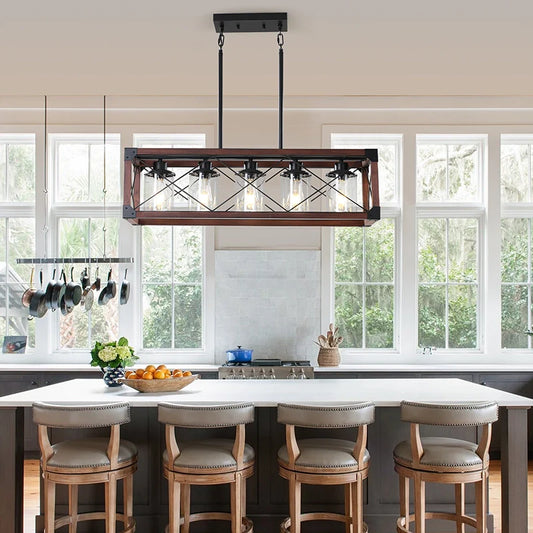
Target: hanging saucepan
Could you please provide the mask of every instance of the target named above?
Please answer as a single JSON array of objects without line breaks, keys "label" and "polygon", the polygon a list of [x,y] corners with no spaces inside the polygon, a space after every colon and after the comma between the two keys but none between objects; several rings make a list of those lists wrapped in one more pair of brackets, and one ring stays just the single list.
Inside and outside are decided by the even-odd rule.
[{"label": "hanging saucepan", "polygon": [[125,305],[128,302],[130,294],[130,284],[128,280],[127,279],[126,280],[127,276],[128,269],[126,268],[120,291],[120,298],[119,300],[121,305]]},{"label": "hanging saucepan", "polygon": [[60,281],[59,280],[55,280],[57,270],[58,269],[54,268],[52,277],[50,281],[48,282],[45,293],[45,297],[46,307],[51,310],[51,304],[53,291],[55,284]]},{"label": "hanging saucepan", "polygon": [[29,308],[31,300],[31,298],[36,291],[36,290],[33,286],[33,280],[35,268],[33,267],[31,271],[30,278],[30,287],[25,290],[22,296],[21,301],[22,305],[27,308]]},{"label": "hanging saucepan", "polygon": [[90,278],[89,276],[87,267],[85,267],[81,274],[80,279],[81,286],[84,292],[86,288],[90,286]]},{"label": "hanging saucepan", "polygon": [[91,286],[93,290],[94,291],[100,291],[101,287],[101,279],[99,275],[99,268],[98,265],[96,269],[95,280]]},{"label": "hanging saucepan", "polygon": [[65,295],[64,294],[60,301],[60,305],[61,313],[65,316],[69,314],[73,311],[74,307],[67,304],[65,297]]},{"label": "hanging saucepan", "polygon": [[33,294],[31,298],[29,310],[30,316],[40,318],[44,317],[47,311],[46,302],[46,292],[42,285],[43,279],[43,274],[41,269],[40,274],[40,288]]},{"label": "hanging saucepan", "polygon": [[61,300],[63,299],[66,289],[66,278],[64,270],[62,269],[60,276],[53,289],[52,292],[51,300],[49,304],[50,308],[54,311],[60,308],[61,304]]},{"label": "hanging saucepan", "polygon": [[82,295],[80,304],[86,312],[92,308],[94,300],[94,294],[93,289],[94,283],[92,286],[90,283],[90,279],[87,273],[87,269],[86,267],[82,276],[82,286],[85,284]]},{"label": "hanging saucepan", "polygon": [[71,281],[67,285],[64,297],[66,305],[69,307],[73,307],[79,304],[81,300],[82,294],[82,289],[81,285],[74,281],[73,277],[73,273],[74,267],[71,267]]},{"label": "hanging saucepan", "polygon": [[116,285],[115,281],[111,279],[112,275],[112,269],[110,269],[108,275],[108,280],[106,285],[101,291],[98,300],[98,305],[106,305],[110,300],[116,296]]}]

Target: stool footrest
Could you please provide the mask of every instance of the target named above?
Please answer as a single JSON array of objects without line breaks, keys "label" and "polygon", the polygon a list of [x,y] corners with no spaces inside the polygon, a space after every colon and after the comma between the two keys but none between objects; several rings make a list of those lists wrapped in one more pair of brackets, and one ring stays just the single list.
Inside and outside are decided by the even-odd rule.
[{"label": "stool footrest", "polygon": [[[300,515],[301,522],[319,520],[336,521],[345,523],[349,523],[352,521],[344,515],[338,513],[316,512],[314,513],[304,513]],[[291,533],[291,521],[289,516],[281,522],[281,533]],[[367,533],[368,529],[367,524],[363,522],[363,533]]]},{"label": "stool footrest", "polygon": [[[106,512],[88,512],[86,513],[81,513],[76,516],[76,520],[79,524],[79,522],[94,520],[106,520]],[[66,515],[59,518],[54,521],[54,528],[58,529],[73,522],[73,516],[69,515]],[[134,519],[130,518],[128,527],[124,529],[122,533],[135,533],[136,524]],[[116,513],[116,521],[124,523],[126,519],[124,514]]]},{"label": "stool footrest", "polygon": [[[452,521],[461,524],[469,525],[475,528],[477,525],[476,519],[465,515],[456,515],[455,513],[437,512],[426,512],[424,517],[428,520],[436,519]],[[411,514],[406,517],[401,516],[397,520],[397,533],[412,533],[409,528],[409,524],[415,521],[415,514]]]},{"label": "stool footrest", "polygon": [[[231,521],[232,518],[231,513],[217,512],[203,512],[201,513],[196,513],[189,515],[189,522],[195,522],[205,520],[222,520]],[[249,519],[243,516],[241,526],[241,533],[253,533],[253,522]],[[180,525],[184,525],[184,519],[182,516],[180,519]],[[165,529],[165,531],[168,532],[168,524]]]}]

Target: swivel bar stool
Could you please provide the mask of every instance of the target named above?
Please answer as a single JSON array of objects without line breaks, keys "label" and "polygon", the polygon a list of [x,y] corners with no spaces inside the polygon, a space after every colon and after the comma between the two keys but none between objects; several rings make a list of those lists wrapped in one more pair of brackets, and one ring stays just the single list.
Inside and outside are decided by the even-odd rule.
[{"label": "swivel bar stool", "polygon": [[[69,524],[69,533],[76,533],[78,523],[83,521],[105,519],[105,533],[115,533],[117,520],[123,522],[123,533],[132,533],[136,530],[133,517],[133,474],[137,468],[137,449],[131,442],[120,439],[120,425],[130,421],[129,405],[124,402],[96,405],[57,405],[42,403],[33,403],[33,420],[37,423],[41,453],[41,465],[44,481],[44,497],[45,533],[52,533],[57,529]],[[105,512],[78,513],[78,485],[105,483]],[[51,445],[47,428],[69,428],[74,429],[110,427],[110,437],[101,437],[66,440]],[[69,486],[69,515],[55,519],[55,493],[57,484],[64,484]],[[123,479],[124,510],[123,514],[117,514],[116,509],[117,480]]]},{"label": "swivel bar stool", "polygon": [[[414,521],[416,533],[425,533],[426,518],[456,521],[457,532],[464,533],[464,525],[469,525],[475,528],[477,533],[486,533],[487,493],[489,458],[488,452],[491,438],[491,423],[497,420],[498,408],[496,403],[484,402],[440,404],[405,402],[401,403],[401,419],[410,423],[410,440],[401,442],[394,449],[395,470],[399,473],[400,489],[400,516],[397,521],[397,533],[410,533],[410,523]],[[434,512],[425,512],[425,482],[449,484],[455,485],[456,513]],[[420,438],[420,424],[444,426],[483,426],[479,444],[448,437],[432,437]],[[475,483],[476,511],[476,519],[465,515],[464,487],[465,483]],[[409,479],[414,479],[414,516],[409,513]]]},{"label": "swivel bar stool", "polygon": [[[158,418],[165,426],[166,449],[163,454],[163,473],[168,480],[169,500],[169,520],[168,533],[189,533],[189,523],[200,520],[230,520],[232,533],[247,533],[253,531],[253,524],[246,516],[246,479],[253,475],[255,454],[253,448],[245,443],[245,425],[254,421],[254,406],[250,403],[206,405],[195,406],[166,403],[161,403],[158,407]],[[218,485],[230,483],[231,501],[231,513],[214,512],[190,513],[190,485]],[[235,427],[235,439],[211,438],[200,440],[180,441],[179,446],[176,438],[176,428],[214,428]]]},{"label": "swivel bar stool", "polygon": [[[367,436],[367,424],[374,422],[374,404],[367,402],[338,405],[314,405],[278,404],[278,422],[286,425],[286,444],[278,450],[279,471],[281,476],[289,481],[289,500],[290,516],[281,523],[281,532],[301,533],[301,522],[313,520],[327,520],[345,522],[347,533],[362,533],[367,531],[367,527],[363,520],[363,481],[368,475],[370,456],[366,448]],[[301,513],[301,484],[320,485],[345,485],[345,514],[320,512],[308,513]],[[358,427],[357,437],[355,441],[327,438],[296,439],[295,427],[316,428],[341,428]]]}]

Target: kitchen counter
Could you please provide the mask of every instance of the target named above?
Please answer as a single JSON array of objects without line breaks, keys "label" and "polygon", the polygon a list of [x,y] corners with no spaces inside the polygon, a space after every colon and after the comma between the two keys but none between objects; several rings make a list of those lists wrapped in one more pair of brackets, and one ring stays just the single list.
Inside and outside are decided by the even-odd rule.
[{"label": "kitchen counter", "polygon": [[77,379],[7,396],[0,397],[0,407],[29,407],[36,401],[57,403],[72,402],[87,404],[114,401],[128,401],[132,407],[157,407],[159,402],[170,401],[190,404],[225,402],[251,402],[258,407],[275,407],[279,402],[286,401],[297,403],[315,402],[337,403],[359,401],[373,401],[377,407],[399,406],[401,400],[442,402],[465,401],[496,401],[501,407],[533,407],[533,400],[503,391],[457,379],[436,379],[383,379],[377,380],[353,379],[289,380],[197,380],[187,387],[178,392],[149,394],[139,392],[126,386],[109,388],[100,380]]},{"label": "kitchen counter", "polygon": [[[0,487],[0,531],[22,533],[24,408],[32,405],[34,401],[93,403],[127,400],[132,408],[132,422],[123,426],[123,435],[136,443],[141,451],[139,470],[136,475],[134,501],[138,530],[144,533],[159,533],[166,522],[166,484],[160,475],[160,455],[164,445],[164,433],[157,419],[156,406],[161,400],[192,404],[240,401],[250,401],[257,406],[256,421],[247,428],[247,440],[255,447],[257,454],[257,473],[249,488],[248,513],[257,522],[255,532],[270,532],[287,510],[285,482],[277,474],[276,453],[284,438],[283,428],[276,421],[276,404],[281,401],[300,402],[350,402],[360,400],[373,400],[376,405],[376,422],[369,427],[369,449],[372,456],[372,472],[368,479],[365,518],[375,532],[392,530],[398,512],[396,475],[391,465],[393,445],[408,435],[408,426],[399,420],[398,406],[402,400],[451,402],[458,401],[493,400],[500,404],[500,417],[502,473],[502,533],[527,532],[527,411],[533,404],[533,400],[514,394],[458,379],[400,379],[361,379],[275,380],[250,381],[198,380],[183,390],[173,393],[143,394],[127,387],[109,388],[99,379],[77,379],[6,396],[0,398],[0,456],[2,460],[2,483]],[[335,509],[336,502],[343,499],[334,488],[314,495],[316,508]],[[221,492],[209,500],[195,500],[192,505],[223,505],[226,494]],[[462,438],[476,439],[475,428],[458,428]],[[446,496],[439,495],[441,508],[453,508],[453,502]],[[36,532],[42,532],[42,516],[38,516]],[[66,502],[58,499],[59,511],[64,510]]]}]

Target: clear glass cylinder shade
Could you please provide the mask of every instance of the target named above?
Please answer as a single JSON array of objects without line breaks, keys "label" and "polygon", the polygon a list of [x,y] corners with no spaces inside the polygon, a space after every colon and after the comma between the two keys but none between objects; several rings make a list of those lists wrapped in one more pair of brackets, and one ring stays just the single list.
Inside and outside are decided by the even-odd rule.
[{"label": "clear glass cylinder shade", "polygon": [[295,211],[308,211],[309,207],[309,201],[306,199],[309,194],[309,185],[306,179],[301,177],[291,177],[293,176],[282,179],[282,204],[285,209],[289,209]]},{"label": "clear glass cylinder shade", "polygon": [[172,197],[172,191],[170,187],[166,187],[167,181],[158,177],[145,176],[144,181],[144,188],[145,192],[144,197],[147,201],[144,207],[147,210],[162,211],[171,209]]},{"label": "clear glass cylinder shade", "polygon": [[242,178],[239,183],[239,187],[244,187],[237,197],[236,210],[241,211],[262,211],[264,207],[264,198],[261,189],[264,179],[260,177],[260,178],[250,180],[246,178]]},{"label": "clear glass cylinder shade", "polygon": [[193,198],[189,197],[189,209],[201,211],[212,209],[216,206],[216,188],[217,182],[216,177],[212,176],[208,177],[190,175],[189,187],[188,192]]},{"label": "clear glass cylinder shade", "polygon": [[330,211],[339,212],[352,212],[360,210],[356,204],[357,200],[357,193],[358,181],[356,176],[349,175],[345,177],[338,178],[332,183],[333,189],[330,189],[329,193],[330,201]]}]

